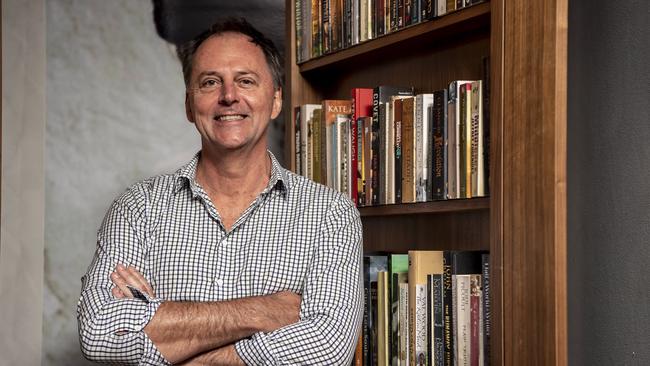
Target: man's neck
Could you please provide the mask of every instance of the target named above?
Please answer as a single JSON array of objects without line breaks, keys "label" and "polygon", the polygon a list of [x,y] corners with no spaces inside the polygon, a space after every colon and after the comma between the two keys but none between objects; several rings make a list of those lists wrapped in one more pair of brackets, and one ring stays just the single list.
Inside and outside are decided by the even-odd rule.
[{"label": "man's neck", "polygon": [[246,197],[257,196],[268,184],[270,178],[271,164],[270,158],[266,149],[257,149],[249,151],[221,153],[212,151],[204,148],[201,153],[196,175],[196,180],[207,192],[212,199],[219,198],[230,200],[240,197]]}]

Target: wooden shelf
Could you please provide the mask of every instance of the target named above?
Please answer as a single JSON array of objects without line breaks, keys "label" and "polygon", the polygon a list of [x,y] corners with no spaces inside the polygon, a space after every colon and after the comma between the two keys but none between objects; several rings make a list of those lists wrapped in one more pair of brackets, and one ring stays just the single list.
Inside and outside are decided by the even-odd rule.
[{"label": "wooden shelf", "polygon": [[488,210],[490,201],[489,197],[483,197],[479,198],[447,200],[417,203],[397,204],[375,206],[363,207],[358,208],[362,217],[379,216],[410,215],[417,214],[445,213],[448,212],[457,212],[479,210]]},{"label": "wooden shelf", "polygon": [[463,34],[470,34],[475,33],[476,29],[485,28],[490,25],[491,2],[484,2],[436,19],[417,24],[383,36],[307,61],[299,65],[299,72],[304,73],[325,68],[346,61],[350,61],[360,57],[367,57],[369,53],[377,51],[387,51],[404,47],[408,42],[422,42],[442,39],[449,35],[456,37]]}]

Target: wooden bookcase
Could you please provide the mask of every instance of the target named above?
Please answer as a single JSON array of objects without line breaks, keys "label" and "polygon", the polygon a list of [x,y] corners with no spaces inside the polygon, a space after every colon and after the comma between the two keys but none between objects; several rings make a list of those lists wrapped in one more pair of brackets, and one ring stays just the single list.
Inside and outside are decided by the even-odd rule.
[{"label": "wooden bookcase", "polygon": [[364,246],[367,251],[381,250],[403,252],[409,249],[483,249],[491,252],[492,331],[491,365],[567,365],[566,244],[566,76],[567,54],[567,0],[531,0],[527,1],[493,0],[297,65],[295,51],[294,0],[286,0],[286,81],[284,93],[285,127],[285,162],[292,165],[294,153],[294,131],[289,112],[296,106],[328,99],[349,98],[351,87],[373,87],[379,85],[413,85],[418,93],[445,88],[452,79],[480,79],[482,57],[490,56],[490,196],[486,198],[360,208],[364,229]]}]

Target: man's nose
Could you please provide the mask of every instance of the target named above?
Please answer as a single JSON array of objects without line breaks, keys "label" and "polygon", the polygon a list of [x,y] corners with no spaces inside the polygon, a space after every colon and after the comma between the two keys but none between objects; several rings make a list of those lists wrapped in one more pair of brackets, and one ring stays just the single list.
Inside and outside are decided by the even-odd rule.
[{"label": "man's nose", "polygon": [[238,93],[237,88],[234,82],[224,82],[220,90],[219,101],[221,104],[230,105],[238,101]]}]

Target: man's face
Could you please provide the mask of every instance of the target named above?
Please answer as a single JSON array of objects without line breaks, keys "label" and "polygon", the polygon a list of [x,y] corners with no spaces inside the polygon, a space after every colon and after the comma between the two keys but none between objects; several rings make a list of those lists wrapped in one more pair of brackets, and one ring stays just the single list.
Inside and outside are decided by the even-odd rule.
[{"label": "man's face", "polygon": [[261,48],[250,41],[249,37],[239,33],[227,32],[207,39],[201,45],[194,56],[190,85],[186,99],[187,120],[195,124],[202,138],[203,148],[208,148],[223,153],[235,150],[250,150],[257,147],[266,149],[266,131],[270,120],[277,117],[281,108],[281,91],[274,89],[272,74]]}]

